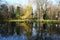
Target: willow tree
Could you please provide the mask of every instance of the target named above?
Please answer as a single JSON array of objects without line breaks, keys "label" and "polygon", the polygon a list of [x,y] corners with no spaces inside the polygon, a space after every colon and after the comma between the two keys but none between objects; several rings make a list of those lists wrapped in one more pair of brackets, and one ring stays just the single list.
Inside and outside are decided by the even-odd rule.
[{"label": "willow tree", "polygon": [[23,16],[20,17],[23,19],[28,19],[26,18],[31,19],[32,17],[32,13],[33,9],[32,11],[32,5],[29,5],[29,4],[25,7],[25,11]]}]

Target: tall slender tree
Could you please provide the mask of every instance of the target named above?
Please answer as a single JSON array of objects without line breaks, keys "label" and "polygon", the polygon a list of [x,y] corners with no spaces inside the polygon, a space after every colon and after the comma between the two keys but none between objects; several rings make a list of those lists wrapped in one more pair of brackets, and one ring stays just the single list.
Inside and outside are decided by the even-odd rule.
[{"label": "tall slender tree", "polygon": [[20,8],[21,7],[17,6],[16,11],[16,18],[19,19],[20,15]]}]

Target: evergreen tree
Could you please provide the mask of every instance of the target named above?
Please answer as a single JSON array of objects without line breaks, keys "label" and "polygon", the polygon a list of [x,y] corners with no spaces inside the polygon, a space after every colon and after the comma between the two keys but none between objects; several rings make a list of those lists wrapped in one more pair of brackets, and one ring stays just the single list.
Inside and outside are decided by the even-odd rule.
[{"label": "evergreen tree", "polygon": [[20,14],[20,8],[21,7],[17,6],[16,13],[16,18],[19,18]]}]

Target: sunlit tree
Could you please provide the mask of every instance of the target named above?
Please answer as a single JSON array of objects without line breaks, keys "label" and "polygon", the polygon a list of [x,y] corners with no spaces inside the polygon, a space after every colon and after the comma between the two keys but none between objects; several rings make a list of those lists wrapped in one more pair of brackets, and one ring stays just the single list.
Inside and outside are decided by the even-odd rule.
[{"label": "sunlit tree", "polygon": [[[25,8],[25,12],[23,16],[21,17],[22,19],[31,18],[33,17],[31,16],[33,12],[31,11],[33,11],[32,6],[33,5],[27,5]],[[30,16],[31,17],[29,17],[29,16]]]}]

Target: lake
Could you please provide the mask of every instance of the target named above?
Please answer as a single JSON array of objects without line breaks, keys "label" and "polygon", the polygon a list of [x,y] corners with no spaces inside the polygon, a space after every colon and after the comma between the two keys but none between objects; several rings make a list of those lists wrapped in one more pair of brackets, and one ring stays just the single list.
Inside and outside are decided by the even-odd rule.
[{"label": "lake", "polygon": [[0,25],[1,26],[3,27],[0,27],[0,40],[60,40],[60,24],[50,24],[37,22],[23,22],[21,23],[17,22],[14,22],[10,23],[6,23],[4,27],[4,25]]}]

